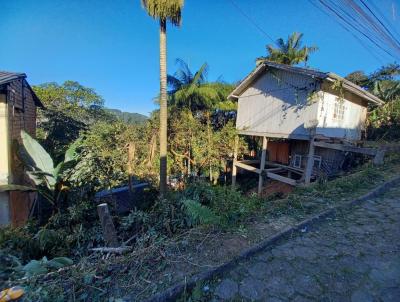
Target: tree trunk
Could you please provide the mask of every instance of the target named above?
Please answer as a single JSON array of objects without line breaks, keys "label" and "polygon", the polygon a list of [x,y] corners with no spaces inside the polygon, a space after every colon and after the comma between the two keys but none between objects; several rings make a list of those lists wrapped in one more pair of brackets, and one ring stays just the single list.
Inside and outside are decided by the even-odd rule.
[{"label": "tree trunk", "polygon": [[165,195],[167,188],[167,89],[166,54],[166,20],[160,20],[160,195],[163,196]]},{"label": "tree trunk", "polygon": [[133,164],[135,157],[135,144],[134,142],[130,142],[128,145],[128,157],[127,168],[128,174],[129,180],[128,178],[129,193],[132,194],[133,190],[132,178],[133,176]]},{"label": "tree trunk", "polygon": [[156,134],[153,134],[149,147],[149,154],[148,158],[147,167],[152,167],[154,158],[156,151],[156,147],[157,143],[156,138]]},{"label": "tree trunk", "polygon": [[207,127],[208,145],[208,149],[209,167],[209,179],[211,183],[213,179],[212,172],[212,163],[211,152],[212,148],[211,133],[210,116],[209,112],[206,113],[207,119]]}]

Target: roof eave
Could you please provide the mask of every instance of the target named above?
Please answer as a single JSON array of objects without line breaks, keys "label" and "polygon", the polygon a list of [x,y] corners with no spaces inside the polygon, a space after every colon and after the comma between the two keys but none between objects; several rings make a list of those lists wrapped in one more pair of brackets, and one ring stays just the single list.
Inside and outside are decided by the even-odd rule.
[{"label": "roof eave", "polygon": [[238,99],[241,93],[256,79],[261,72],[263,72],[266,67],[264,64],[260,64],[247,76],[243,79],[235,89],[229,94],[227,98],[231,100],[235,100]]},{"label": "roof eave", "polygon": [[338,75],[333,73],[329,73],[327,79],[328,80],[332,82],[336,81],[338,80],[343,82],[343,86],[346,90],[351,92],[365,99],[370,102],[380,106],[384,104],[384,101],[383,101],[374,95],[367,91],[363,89],[359,86],[346,79],[341,77]]}]

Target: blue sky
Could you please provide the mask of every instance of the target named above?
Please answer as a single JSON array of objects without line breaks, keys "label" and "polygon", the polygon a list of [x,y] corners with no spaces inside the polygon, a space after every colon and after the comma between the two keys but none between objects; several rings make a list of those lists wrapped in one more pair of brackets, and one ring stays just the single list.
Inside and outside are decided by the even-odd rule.
[{"label": "blue sky", "polygon": [[[34,85],[46,82],[62,82],[66,80],[75,80],[86,86],[93,88],[106,100],[106,106],[132,112],[147,114],[156,107],[152,99],[159,90],[158,39],[158,24],[143,11],[138,0],[15,0],[11,1],[1,0],[0,17],[0,70],[19,71],[27,73],[29,82]],[[226,82],[236,82],[245,76],[255,65],[255,58],[265,54],[265,45],[272,42],[240,13],[229,0],[185,0],[182,28],[168,28],[168,72],[173,74],[176,58],[183,58],[195,71],[204,61],[210,65],[209,80],[214,80],[221,76]],[[310,58],[309,65],[324,71],[331,71],[343,75],[355,70],[373,71],[382,65],[394,61],[389,57],[383,55],[378,58],[372,55],[334,21],[305,0],[233,0],[273,39],[286,36],[296,30],[305,34],[304,44],[316,44],[320,50]],[[384,12],[390,11],[393,0],[374,0]],[[393,24],[399,29],[399,22],[397,17]]]}]

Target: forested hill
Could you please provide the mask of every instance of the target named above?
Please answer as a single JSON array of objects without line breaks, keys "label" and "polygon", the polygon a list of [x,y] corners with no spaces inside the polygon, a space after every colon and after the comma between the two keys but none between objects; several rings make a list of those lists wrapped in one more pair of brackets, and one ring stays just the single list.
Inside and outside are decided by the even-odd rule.
[{"label": "forested hill", "polygon": [[112,113],[122,120],[130,124],[141,124],[145,122],[148,118],[147,116],[137,113],[124,112],[118,109],[114,109],[106,108],[107,111]]}]

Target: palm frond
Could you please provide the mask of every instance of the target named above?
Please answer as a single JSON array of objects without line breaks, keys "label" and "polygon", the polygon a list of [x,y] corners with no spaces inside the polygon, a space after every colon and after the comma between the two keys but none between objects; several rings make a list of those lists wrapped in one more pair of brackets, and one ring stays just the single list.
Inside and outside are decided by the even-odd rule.
[{"label": "palm frond", "polygon": [[181,12],[184,4],[184,0],[141,0],[142,7],[147,11],[148,15],[155,19],[162,21],[169,21],[176,26],[180,26],[181,22]]}]

